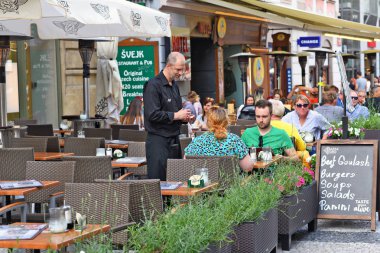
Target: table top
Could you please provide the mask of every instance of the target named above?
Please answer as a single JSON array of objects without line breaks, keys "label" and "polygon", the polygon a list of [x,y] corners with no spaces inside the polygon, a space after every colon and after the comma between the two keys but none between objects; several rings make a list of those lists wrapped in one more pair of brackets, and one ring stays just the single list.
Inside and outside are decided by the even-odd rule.
[{"label": "table top", "polygon": [[44,189],[62,184],[58,181],[39,181],[44,185],[41,187],[30,187],[26,188],[10,189],[0,189],[0,196],[23,196],[29,194],[29,193],[37,191],[41,189]]},{"label": "table top", "polygon": [[45,161],[52,160],[61,159],[66,156],[74,156],[74,153],[55,152],[34,152],[34,157],[35,161]]},{"label": "table top", "polygon": [[127,149],[128,147],[128,141],[118,140],[106,140],[105,143],[106,148],[121,149]]},{"label": "table top", "polygon": [[[57,250],[61,248],[69,245],[81,240],[92,237],[97,234],[106,232],[110,230],[110,225],[88,224],[86,229],[81,232],[73,230],[73,229],[63,233],[51,233],[50,231],[46,230],[43,231],[33,239],[29,240],[0,240],[0,248],[9,248],[32,249],[48,249]],[[20,225],[25,223],[18,222],[14,224]]]},{"label": "table top", "polygon": [[117,162],[114,160],[112,160],[112,167],[115,168],[135,168],[140,167],[147,164],[146,159],[145,160],[140,157],[124,157],[127,158],[131,158],[132,160],[136,158],[136,161],[139,160],[141,160],[141,162],[132,162],[125,163]]},{"label": "table top", "polygon": [[212,183],[204,187],[200,188],[191,188],[187,187],[187,182],[186,182],[178,188],[173,190],[161,190],[161,194],[164,196],[193,196],[198,195],[205,192],[210,191],[218,186],[218,183]]},{"label": "table top", "polygon": [[61,129],[54,129],[53,132],[55,134],[66,134],[70,135],[74,133],[74,130],[70,129],[63,130]]},{"label": "table top", "polygon": [[263,169],[267,168],[273,164],[274,163],[279,161],[284,157],[280,155],[278,155],[274,157],[273,158],[271,161],[267,162],[262,161],[258,161],[254,164],[253,169]]}]

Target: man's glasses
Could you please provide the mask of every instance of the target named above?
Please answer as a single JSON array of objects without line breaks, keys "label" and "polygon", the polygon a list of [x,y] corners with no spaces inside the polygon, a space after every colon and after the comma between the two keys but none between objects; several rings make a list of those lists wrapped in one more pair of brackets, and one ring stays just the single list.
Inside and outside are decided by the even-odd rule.
[{"label": "man's glasses", "polygon": [[301,107],[306,108],[310,105],[308,104],[297,104],[295,105],[299,108],[303,108]]},{"label": "man's glasses", "polygon": [[261,147],[263,147],[263,136],[260,135],[259,138],[259,142],[258,146]]},{"label": "man's glasses", "polygon": [[356,96],[351,96],[351,99],[356,100],[358,100],[358,97]]}]

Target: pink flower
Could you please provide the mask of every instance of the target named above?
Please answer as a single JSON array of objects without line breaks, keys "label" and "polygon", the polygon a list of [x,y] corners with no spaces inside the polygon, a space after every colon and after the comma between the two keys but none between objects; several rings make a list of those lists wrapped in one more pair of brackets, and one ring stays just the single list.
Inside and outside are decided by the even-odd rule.
[{"label": "pink flower", "polygon": [[304,178],[299,176],[299,178],[298,176],[299,180],[296,184],[297,187],[300,187],[304,185],[305,183],[305,179]]},{"label": "pink flower", "polygon": [[272,184],[274,182],[268,178],[266,178],[263,180],[269,184]]},{"label": "pink flower", "polygon": [[281,185],[277,185],[278,190],[281,192],[283,192],[285,190],[284,186]]},{"label": "pink flower", "polygon": [[313,170],[308,169],[310,168],[304,167],[304,169],[303,170],[312,176],[313,180],[314,179],[314,175],[315,175]]}]

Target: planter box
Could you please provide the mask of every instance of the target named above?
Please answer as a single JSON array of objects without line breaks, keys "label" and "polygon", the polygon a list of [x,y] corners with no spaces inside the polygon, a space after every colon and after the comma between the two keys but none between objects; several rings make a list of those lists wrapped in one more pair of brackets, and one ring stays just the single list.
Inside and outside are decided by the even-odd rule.
[{"label": "planter box", "polygon": [[232,243],[224,242],[221,244],[217,243],[211,244],[208,246],[208,249],[204,250],[203,253],[231,253],[232,251]]},{"label": "planter box", "polygon": [[232,247],[232,252],[252,253],[259,252],[276,252],[278,239],[277,233],[278,229],[278,213],[276,209],[271,209],[263,215],[263,217],[258,221],[249,222],[245,222],[235,227],[235,234],[234,243]]},{"label": "planter box", "polygon": [[278,229],[279,237],[283,250],[290,250],[291,241],[291,237],[298,229],[302,227],[306,224],[308,224],[308,231],[315,231],[317,227],[318,198],[317,197],[317,184],[314,180],[312,184],[301,189],[300,192],[294,195],[283,197],[279,204],[278,211]]}]

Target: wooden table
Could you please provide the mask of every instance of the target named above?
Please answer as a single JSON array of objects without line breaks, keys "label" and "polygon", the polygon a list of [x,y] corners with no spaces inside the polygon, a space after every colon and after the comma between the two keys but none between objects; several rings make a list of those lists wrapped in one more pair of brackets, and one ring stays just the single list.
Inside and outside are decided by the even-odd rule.
[{"label": "wooden table", "polygon": [[[73,230],[73,229],[63,233],[52,233],[47,230],[43,231],[33,239],[29,240],[0,240],[0,248],[8,248],[31,249],[36,249],[45,250],[49,249],[54,250],[58,250],[64,247],[68,246],[84,239],[90,238],[98,234],[106,232],[110,230],[110,225],[88,224],[86,229],[81,232]],[[25,224],[18,222],[14,224]]]},{"label": "wooden table", "polygon": [[34,157],[35,161],[47,161],[52,160],[61,159],[66,156],[72,156],[75,154],[73,153],[54,152],[34,152]]},{"label": "wooden table", "polygon": [[218,183],[212,183],[204,187],[200,188],[191,188],[187,187],[187,183],[186,181],[183,185],[178,188],[174,190],[161,190],[161,194],[164,196],[193,196],[198,195],[205,192],[209,191],[217,187],[218,185]]},{"label": "wooden table", "polygon": [[[10,189],[0,189],[0,196],[5,196],[5,205],[9,205],[11,202],[11,197],[14,196],[24,196],[28,194],[39,190],[44,189],[62,184],[58,181],[39,181],[44,185],[41,187],[30,187],[26,188]],[[11,213],[7,211],[6,218],[8,225],[11,221]]]},{"label": "wooden table", "polygon": [[128,141],[118,140],[106,140],[105,143],[106,148],[119,149],[127,149],[128,147]]},{"label": "wooden table", "polygon": [[270,167],[273,163],[278,162],[284,157],[282,155],[278,155],[274,157],[273,158],[271,161],[266,162],[262,161],[258,161],[254,164],[253,169],[264,169]]}]

